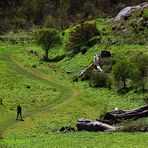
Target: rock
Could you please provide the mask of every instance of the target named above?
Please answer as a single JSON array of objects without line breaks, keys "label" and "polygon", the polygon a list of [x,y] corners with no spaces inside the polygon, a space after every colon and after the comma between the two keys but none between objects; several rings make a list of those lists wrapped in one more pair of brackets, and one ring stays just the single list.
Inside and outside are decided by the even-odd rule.
[{"label": "rock", "polygon": [[109,50],[105,49],[106,50],[101,51],[101,56],[102,58],[111,57],[111,54]]},{"label": "rock", "polygon": [[122,9],[114,19],[113,21],[117,21],[121,20],[122,17],[127,16],[131,14],[131,12],[137,11],[141,9],[142,10],[147,7],[148,7],[148,3],[146,2],[139,5],[135,6],[130,6],[123,9]]}]

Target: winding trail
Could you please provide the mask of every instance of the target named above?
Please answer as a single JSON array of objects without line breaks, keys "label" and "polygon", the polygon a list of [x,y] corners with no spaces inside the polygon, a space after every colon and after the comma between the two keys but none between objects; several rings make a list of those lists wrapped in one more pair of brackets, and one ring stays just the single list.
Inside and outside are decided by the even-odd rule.
[{"label": "winding trail", "polygon": [[[25,119],[26,118],[31,117],[31,116],[42,112],[46,112],[46,111],[50,112],[50,111],[60,107],[74,99],[78,96],[80,95],[79,91],[75,89],[70,86],[66,85],[66,86],[61,84],[60,81],[56,80],[52,80],[45,74],[38,71],[33,70],[30,68],[28,68],[17,62],[13,57],[13,56],[12,52],[9,52],[9,49],[7,52],[5,51],[6,54],[2,54],[2,56],[0,59],[1,60],[6,61],[7,59],[7,63],[9,61],[11,68],[20,74],[24,76],[22,77],[28,77],[32,79],[37,79],[35,80],[41,81],[47,85],[49,84],[51,86],[57,89],[60,93],[59,97],[55,98],[57,99],[49,103],[51,104],[46,104],[45,106],[39,107],[32,111],[28,112],[24,112],[23,115],[24,121]],[[0,132],[3,133],[3,132],[17,123],[14,118],[10,118],[6,121],[0,125]]]}]

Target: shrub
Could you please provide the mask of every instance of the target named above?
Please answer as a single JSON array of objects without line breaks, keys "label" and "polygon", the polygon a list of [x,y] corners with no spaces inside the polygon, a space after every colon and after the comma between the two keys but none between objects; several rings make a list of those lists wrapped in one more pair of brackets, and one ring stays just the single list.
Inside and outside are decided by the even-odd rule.
[{"label": "shrub", "polygon": [[110,89],[111,85],[111,81],[109,77],[106,73],[102,72],[97,73],[99,72],[95,72],[93,73],[92,74],[90,80],[90,86],[95,87],[109,87]]},{"label": "shrub", "polygon": [[146,54],[143,52],[137,52],[132,56],[131,60],[135,65],[139,71],[138,75],[134,79],[136,86],[142,88],[143,91],[145,88],[145,86],[147,82],[146,80],[148,75],[148,64],[147,66],[148,60],[148,54]]},{"label": "shrub", "polygon": [[41,46],[45,52],[45,57],[43,58],[47,61],[49,61],[48,55],[48,51],[53,47],[57,45],[57,44],[61,44],[61,40],[60,33],[56,30],[51,28],[49,29],[41,29],[36,31],[35,35],[37,44]]},{"label": "shrub", "polygon": [[125,59],[122,60],[116,63],[113,67],[113,73],[115,80],[120,81],[124,82],[123,83],[123,88],[126,88],[126,82],[128,79],[132,79],[137,76],[138,71],[137,69],[132,63]]},{"label": "shrub", "polygon": [[90,40],[95,36],[99,36],[99,41],[100,39],[100,33],[97,29],[95,24],[91,24],[85,23],[86,24],[82,24],[76,27],[70,34],[69,42],[67,46],[68,46],[68,49],[73,51],[75,53],[79,53],[81,48],[81,47],[88,46],[86,45],[90,43],[88,42],[91,42],[91,46],[93,46],[91,41]]}]

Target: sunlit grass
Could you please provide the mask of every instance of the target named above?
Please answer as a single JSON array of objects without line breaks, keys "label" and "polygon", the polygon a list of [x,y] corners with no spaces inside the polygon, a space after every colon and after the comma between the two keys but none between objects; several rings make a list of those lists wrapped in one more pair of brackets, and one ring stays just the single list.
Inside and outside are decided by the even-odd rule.
[{"label": "sunlit grass", "polygon": [[[99,147],[103,148],[107,147],[116,148],[120,147],[131,148],[146,148],[148,144],[147,139],[148,133],[106,133],[98,132],[96,133],[82,132],[59,134],[52,132],[64,126],[71,126],[75,127],[77,119],[82,118],[89,118],[94,120],[99,117],[103,113],[111,110],[117,107],[120,109],[129,109],[144,105],[143,98],[147,95],[145,94],[135,93],[133,89],[126,94],[122,95],[117,92],[116,88],[111,89],[103,88],[91,88],[88,82],[73,82],[72,77],[76,74],[69,75],[65,73],[70,70],[75,70],[77,71],[76,75],[79,75],[79,71],[86,68],[92,61],[94,55],[99,53],[107,46],[103,43],[92,47],[84,56],[80,53],[72,58],[66,57],[62,60],[58,62],[44,62],[41,60],[45,52],[39,47],[33,44],[28,45],[12,45],[4,44],[0,45],[0,95],[3,99],[3,106],[0,106],[0,128],[3,132],[4,139],[0,142],[0,146],[17,147],[86,147]],[[147,46],[133,45],[116,45],[108,47],[112,54],[116,54],[122,56],[130,56],[134,51],[141,50],[147,50]],[[50,49],[49,58],[52,59],[67,53],[64,46]],[[16,110],[17,103],[22,105],[23,109],[24,122],[15,122]],[[100,30],[104,28],[104,20],[97,19],[97,25]],[[68,38],[68,34],[63,41],[66,42]],[[107,31],[110,29],[106,25]],[[68,33],[69,30],[65,31]]]}]

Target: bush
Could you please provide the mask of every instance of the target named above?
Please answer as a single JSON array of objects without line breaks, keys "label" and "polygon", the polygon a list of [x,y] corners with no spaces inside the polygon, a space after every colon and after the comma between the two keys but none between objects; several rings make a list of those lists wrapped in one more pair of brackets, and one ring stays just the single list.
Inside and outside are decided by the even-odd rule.
[{"label": "bush", "polygon": [[134,78],[134,81],[136,85],[136,87],[139,87],[140,88],[144,91],[147,81],[145,80],[147,80],[148,72],[148,64],[147,66],[148,60],[148,55],[143,52],[137,52],[132,56],[131,61],[132,62],[133,62],[139,71],[139,73],[138,73],[137,77]]},{"label": "bush", "polygon": [[137,69],[132,63],[125,59],[123,60],[122,60],[116,63],[113,67],[113,73],[115,80],[120,81],[124,82],[123,83],[123,88],[126,88],[126,81],[129,79],[133,79],[138,74],[138,70]]},{"label": "bush", "polygon": [[45,52],[45,57],[43,58],[47,61],[49,61],[48,55],[48,51],[53,47],[57,45],[57,44],[61,44],[61,40],[60,33],[56,30],[51,28],[49,29],[41,29],[36,31],[35,35],[37,44],[41,46]]},{"label": "bush", "polygon": [[[69,42],[67,46],[69,47],[67,48],[75,53],[79,53],[81,49],[81,47],[87,46],[89,44],[90,46],[90,42],[92,47],[96,42],[96,40],[94,44],[92,44],[91,39],[95,36],[99,36],[99,40],[100,38],[100,33],[97,29],[95,24],[91,24],[85,23],[87,24],[82,24],[76,27],[70,34]],[[98,41],[98,38],[97,39]]]},{"label": "bush", "polygon": [[98,74],[98,72],[94,72],[91,76],[90,81],[90,86],[95,87],[109,87],[110,89],[111,85],[111,80],[107,74],[103,72],[99,72]]}]

